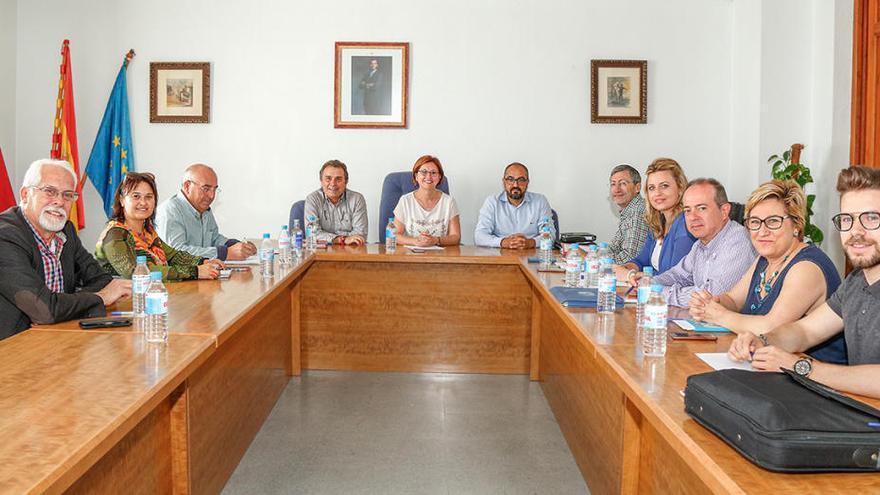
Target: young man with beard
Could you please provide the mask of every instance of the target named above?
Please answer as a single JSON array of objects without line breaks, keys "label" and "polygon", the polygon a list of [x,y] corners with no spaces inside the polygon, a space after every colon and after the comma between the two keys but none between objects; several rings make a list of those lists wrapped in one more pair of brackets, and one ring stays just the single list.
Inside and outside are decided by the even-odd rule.
[{"label": "young man with beard", "polygon": [[[840,172],[836,188],[840,194],[840,213],[833,218],[848,258],[855,269],[825,303],[803,318],[760,335],[749,333],[741,334],[730,347],[729,354],[731,358],[740,361],[751,360],[753,368],[763,371],[775,371],[785,368],[841,391],[880,398],[880,294],[880,216],[880,170],[864,167],[851,167]],[[813,360],[801,352],[830,338],[843,329],[847,347],[849,365],[836,365]]]},{"label": "young man with beard", "polygon": [[[488,197],[481,208],[474,236],[476,245],[487,247],[499,247],[511,249],[525,249],[534,248],[539,235],[538,228],[543,218],[550,218],[552,214],[550,205],[546,197],[538,193],[528,192],[529,174],[527,167],[515,161],[506,167],[502,178],[503,192]],[[551,221],[551,231],[554,229]]]},{"label": "young man with beard", "polygon": [[30,328],[32,323],[45,324],[80,318],[105,315],[105,306],[131,294],[131,282],[127,280],[113,280],[82,245],[73,224],[67,220],[72,203],[77,200],[76,177],[67,161],[37,160],[27,170],[20,192],[20,206],[10,208],[0,215],[0,327],[0,340]]}]

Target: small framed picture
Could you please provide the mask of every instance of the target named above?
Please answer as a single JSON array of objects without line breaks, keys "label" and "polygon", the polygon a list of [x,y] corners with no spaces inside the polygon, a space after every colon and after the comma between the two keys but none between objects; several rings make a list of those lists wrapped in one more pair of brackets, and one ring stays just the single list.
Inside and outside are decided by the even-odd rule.
[{"label": "small framed picture", "polygon": [[334,111],[334,128],[405,128],[407,124],[408,59],[409,43],[401,42],[335,42]]},{"label": "small framed picture", "polygon": [[210,119],[210,64],[206,62],[150,62],[150,123],[208,123]]},{"label": "small framed picture", "polygon": [[591,123],[626,123],[643,124],[647,123],[647,60],[591,60]]}]

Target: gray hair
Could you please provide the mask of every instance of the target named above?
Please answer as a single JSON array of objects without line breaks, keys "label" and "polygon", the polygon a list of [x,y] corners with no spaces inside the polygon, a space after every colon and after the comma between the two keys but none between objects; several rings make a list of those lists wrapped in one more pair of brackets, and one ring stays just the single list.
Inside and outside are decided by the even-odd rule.
[{"label": "gray hair", "polygon": [[620,172],[629,172],[631,179],[632,184],[640,184],[641,180],[640,173],[635,168],[628,164],[621,164],[614,167],[611,172],[610,177]]},{"label": "gray hair", "polygon": [[70,163],[63,160],[43,159],[39,159],[30,164],[24,176],[23,180],[22,187],[29,188],[39,185],[42,178],[42,171],[45,166],[52,166],[59,167],[68,172],[73,180],[75,190],[78,183],[78,179]]}]

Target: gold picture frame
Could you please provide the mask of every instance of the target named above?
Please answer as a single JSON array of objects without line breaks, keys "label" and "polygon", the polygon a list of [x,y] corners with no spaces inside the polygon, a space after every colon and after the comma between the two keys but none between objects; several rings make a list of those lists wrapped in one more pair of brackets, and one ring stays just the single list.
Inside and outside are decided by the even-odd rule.
[{"label": "gold picture frame", "polygon": [[407,128],[408,61],[409,42],[335,42],[334,107],[334,128]]},{"label": "gold picture frame", "polygon": [[591,60],[591,123],[636,124],[647,124],[647,60]]},{"label": "gold picture frame", "polygon": [[150,62],[150,123],[210,123],[210,62]]}]

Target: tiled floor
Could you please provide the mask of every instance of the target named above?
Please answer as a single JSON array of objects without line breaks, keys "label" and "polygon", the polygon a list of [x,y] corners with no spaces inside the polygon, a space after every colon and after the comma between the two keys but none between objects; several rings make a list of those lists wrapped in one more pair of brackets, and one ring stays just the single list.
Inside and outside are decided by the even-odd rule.
[{"label": "tiled floor", "polygon": [[378,494],[552,494],[585,493],[587,488],[537,382],[532,384],[526,376],[445,374],[441,373],[364,373],[311,371],[292,379],[224,490],[225,494],[286,493],[341,494],[359,493]]}]

